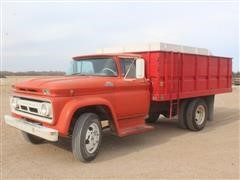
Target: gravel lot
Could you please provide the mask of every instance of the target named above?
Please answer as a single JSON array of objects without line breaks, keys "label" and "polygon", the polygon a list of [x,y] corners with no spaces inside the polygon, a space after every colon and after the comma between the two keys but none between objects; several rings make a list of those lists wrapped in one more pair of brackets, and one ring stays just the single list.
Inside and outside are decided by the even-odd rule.
[{"label": "gravel lot", "polygon": [[[192,132],[185,130],[179,129],[175,120],[160,119],[155,125],[155,130],[143,134],[130,136],[123,138],[119,138],[111,135],[107,132],[104,133],[103,142],[100,152],[96,160],[90,163],[85,164],[74,160],[71,151],[71,144],[69,139],[62,139],[57,143],[48,143],[41,145],[31,145],[24,141],[20,132],[13,128],[6,126],[2,121],[1,126],[1,150],[2,179],[20,179],[49,178],[53,179],[68,178],[76,179],[83,178],[185,178],[232,178],[239,179],[239,129],[240,125],[239,110],[239,97],[240,87],[233,87],[233,92],[216,96],[215,106],[214,121],[208,122],[204,130],[200,132]],[[4,79],[1,83],[2,93],[1,119],[3,122],[3,114],[10,114],[9,105],[9,92],[10,84],[21,79],[17,77]]]}]

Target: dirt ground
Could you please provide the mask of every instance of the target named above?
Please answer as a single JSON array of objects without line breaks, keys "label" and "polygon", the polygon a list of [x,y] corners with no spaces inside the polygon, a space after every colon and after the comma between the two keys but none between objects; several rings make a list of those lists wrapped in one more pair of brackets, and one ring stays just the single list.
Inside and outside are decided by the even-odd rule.
[{"label": "dirt ground", "polygon": [[233,92],[216,96],[215,106],[214,121],[208,122],[204,130],[197,132],[192,132],[178,128],[176,120],[170,120],[162,119],[155,124],[155,130],[139,135],[135,135],[123,138],[119,138],[111,135],[107,132],[104,133],[102,146],[98,157],[92,163],[84,163],[74,160],[71,150],[71,144],[69,139],[62,139],[57,143],[48,143],[41,145],[32,145],[25,142],[19,131],[13,128],[6,126],[3,121],[3,114],[10,114],[9,105],[9,89],[11,83],[21,80],[21,77],[13,77],[2,80],[1,85],[2,90],[1,119],[1,166],[2,164],[1,175],[2,179],[31,179],[48,178],[52,179],[69,178],[73,179],[86,178],[172,178],[230,178],[239,179],[239,130],[240,124],[239,109],[239,97],[240,87],[233,87]]}]

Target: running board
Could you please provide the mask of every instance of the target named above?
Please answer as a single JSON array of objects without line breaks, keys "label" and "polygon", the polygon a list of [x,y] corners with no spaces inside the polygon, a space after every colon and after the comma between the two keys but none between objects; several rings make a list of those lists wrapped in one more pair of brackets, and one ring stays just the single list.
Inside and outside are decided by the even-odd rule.
[{"label": "running board", "polygon": [[123,137],[128,135],[139,134],[144,132],[149,131],[154,129],[154,127],[149,125],[143,124],[145,125],[142,125],[134,127],[129,128],[121,129],[121,132],[119,134],[120,137]]}]

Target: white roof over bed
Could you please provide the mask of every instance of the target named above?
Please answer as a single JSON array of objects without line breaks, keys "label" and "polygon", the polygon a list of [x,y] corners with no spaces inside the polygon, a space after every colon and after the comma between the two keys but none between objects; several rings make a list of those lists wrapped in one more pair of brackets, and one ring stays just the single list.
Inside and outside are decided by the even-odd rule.
[{"label": "white roof over bed", "polygon": [[208,55],[212,55],[212,54],[208,49],[204,48],[193,47],[189,46],[181,45],[166,43],[158,42],[160,43],[154,43],[136,44],[132,44],[120,47],[102,48],[97,49],[96,52],[96,53],[100,54],[111,53],[128,52],[132,52],[151,51],[169,51],[187,53],[193,54]]}]

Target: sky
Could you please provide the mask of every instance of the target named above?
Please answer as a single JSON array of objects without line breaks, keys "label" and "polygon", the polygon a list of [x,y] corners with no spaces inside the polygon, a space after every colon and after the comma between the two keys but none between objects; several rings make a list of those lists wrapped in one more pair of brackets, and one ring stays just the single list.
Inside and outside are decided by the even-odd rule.
[{"label": "sky", "polygon": [[175,3],[177,2],[165,3],[156,2],[148,3],[141,2],[135,3],[63,3],[35,3],[3,2],[2,22],[3,34],[3,53],[2,70],[13,71],[43,71],[54,70],[65,71],[72,57],[78,55],[95,53],[97,48],[123,46],[127,44],[132,44],[158,42],[162,42],[187,45],[197,47],[201,47],[209,49],[214,55],[221,56],[233,57],[233,71],[240,70],[239,63],[239,4],[236,2],[227,2],[223,3],[206,1],[201,3]]}]

